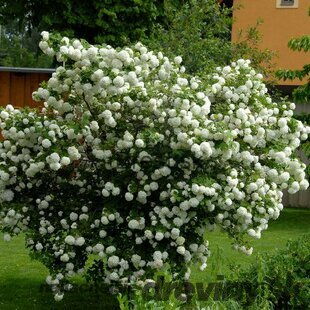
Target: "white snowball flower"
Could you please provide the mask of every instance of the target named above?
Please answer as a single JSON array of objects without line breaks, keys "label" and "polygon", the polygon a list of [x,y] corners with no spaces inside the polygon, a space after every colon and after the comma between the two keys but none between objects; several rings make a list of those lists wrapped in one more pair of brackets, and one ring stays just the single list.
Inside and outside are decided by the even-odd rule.
[{"label": "white snowball flower", "polygon": [[64,157],[61,158],[60,163],[65,166],[69,165],[70,163],[71,162],[69,157],[64,156]]},{"label": "white snowball flower", "polygon": [[108,263],[109,267],[116,267],[119,263],[120,259],[119,261],[119,257],[114,255],[114,256],[109,257],[108,259]]},{"label": "white snowball flower", "polygon": [[179,238],[180,230],[177,228],[173,228],[171,231],[171,237],[174,239],[176,239],[178,236]]},{"label": "white snowball flower", "polygon": [[181,64],[182,62],[182,57],[180,56],[178,56],[174,58],[174,62],[177,64]]},{"label": "white snowball flower", "polygon": [[138,139],[135,141],[135,145],[140,148],[143,148],[144,146],[145,145],[143,140],[142,139]]},{"label": "white snowball flower", "polygon": [[125,197],[126,201],[132,201],[134,197],[132,193],[128,192],[125,194]]},{"label": "white snowball flower", "polygon": [[177,252],[182,255],[186,254],[185,253],[185,248],[182,246],[178,246],[177,248]]},{"label": "white snowball flower", "polygon": [[62,300],[64,296],[64,294],[62,293],[56,293],[54,296],[55,301],[58,302]]},{"label": "white snowball flower", "polygon": [[45,31],[42,31],[41,34],[42,38],[44,41],[48,41],[49,39],[49,32]]},{"label": "white snowball flower", "polygon": [[133,219],[129,221],[128,226],[129,228],[135,230],[133,229],[138,229],[139,226],[139,222],[137,220]]},{"label": "white snowball flower", "polygon": [[9,113],[8,113],[5,111],[1,111],[0,116],[1,118],[5,119],[9,118]]},{"label": "white snowball flower", "polygon": [[9,242],[11,240],[11,236],[8,234],[4,234],[4,237],[3,238],[5,242]]},{"label": "white snowball flower", "polygon": [[85,239],[82,237],[78,237],[76,240],[76,244],[77,246],[81,246],[85,244]]},{"label": "white snowball flower", "polygon": [[106,248],[106,253],[110,254],[116,251],[116,248],[114,246],[110,246]]},{"label": "white snowball flower", "polygon": [[70,235],[65,238],[65,242],[70,245],[74,245],[75,243],[75,238],[72,236]]},{"label": "white snowball flower", "polygon": [[155,239],[158,241],[160,241],[164,238],[164,234],[161,232],[157,232],[155,235]]},{"label": "white snowball flower", "polygon": [[37,243],[35,247],[37,251],[41,251],[43,249],[43,245],[41,243]]},{"label": "white snowball flower", "polygon": [[78,218],[78,214],[74,212],[71,212],[69,216],[71,221],[76,221]]},{"label": "white snowball flower", "polygon": [[122,87],[124,84],[125,83],[123,78],[120,76],[116,76],[118,77],[114,78],[113,82],[116,87]]},{"label": "white snowball flower", "polygon": [[46,139],[42,140],[42,146],[45,148],[50,148],[51,146],[51,141],[49,139]]},{"label": "white snowball flower", "polygon": [[70,159],[73,160],[77,160],[81,158],[81,155],[78,150],[75,146],[72,146],[68,148],[68,154]]},{"label": "white snowball flower", "polygon": [[64,253],[66,254],[64,254],[60,256],[60,260],[63,262],[68,262],[69,261],[69,257],[68,254]]}]

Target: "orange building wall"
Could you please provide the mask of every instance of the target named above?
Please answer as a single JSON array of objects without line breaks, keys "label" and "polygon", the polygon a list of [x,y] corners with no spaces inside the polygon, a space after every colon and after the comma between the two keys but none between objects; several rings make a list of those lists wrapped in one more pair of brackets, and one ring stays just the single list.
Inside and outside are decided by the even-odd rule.
[{"label": "orange building wall", "polygon": [[[234,7],[236,8],[241,5],[243,7],[234,10],[234,17],[235,21],[233,25],[232,34],[232,41],[238,40],[238,36],[241,29],[245,30],[256,24],[257,20],[262,19],[263,23],[258,27],[259,31],[262,35],[262,41],[260,45],[262,49],[268,48],[277,52],[279,56],[274,59],[277,69],[301,69],[303,65],[310,62],[310,53],[300,52],[295,52],[290,50],[287,45],[290,39],[304,35],[310,35],[310,18],[308,12],[310,5],[310,0],[299,0],[299,8],[276,8],[276,0],[234,0]],[[299,85],[302,83],[298,80],[292,81],[280,82],[280,84],[289,85]]]}]

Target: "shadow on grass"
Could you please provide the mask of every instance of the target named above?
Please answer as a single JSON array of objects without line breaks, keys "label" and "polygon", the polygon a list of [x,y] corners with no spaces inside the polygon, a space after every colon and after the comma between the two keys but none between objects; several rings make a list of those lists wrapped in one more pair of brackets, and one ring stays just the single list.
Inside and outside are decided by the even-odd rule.
[{"label": "shadow on grass", "polygon": [[118,302],[116,297],[107,292],[93,290],[85,286],[85,288],[80,287],[74,291],[66,292],[63,300],[59,302],[55,302],[51,289],[41,282],[30,279],[24,280],[26,279],[12,278],[4,280],[0,285],[0,310],[10,310],[14,309],[19,310],[25,310],[64,309],[99,309],[110,310],[119,309]]}]

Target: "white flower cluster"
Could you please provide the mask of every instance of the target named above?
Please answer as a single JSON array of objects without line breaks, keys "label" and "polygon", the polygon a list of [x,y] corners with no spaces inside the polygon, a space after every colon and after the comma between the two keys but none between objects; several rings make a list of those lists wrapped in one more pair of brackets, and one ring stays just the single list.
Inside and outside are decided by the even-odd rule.
[{"label": "white flower cluster", "polygon": [[[180,56],[171,61],[161,53],[156,54],[139,43],[133,47],[120,50],[107,46],[93,46],[79,40],[57,39],[51,34],[44,32],[40,46],[45,53],[56,56],[58,61],[63,63],[44,86],[34,93],[33,98],[44,101],[45,106],[41,111],[16,109],[9,105],[0,114],[2,134],[4,139],[0,144],[0,219],[5,233],[12,235],[22,231],[26,234],[28,246],[38,258],[44,261],[51,273],[46,282],[54,287],[55,299],[60,301],[72,275],[86,273],[93,278],[112,284],[136,282],[147,278],[163,267],[168,267],[173,275],[189,277],[191,264],[198,262],[202,271],[207,266],[208,242],[204,239],[206,230],[212,230],[217,224],[238,242],[235,247],[248,254],[252,251],[243,237],[248,235],[255,238],[261,238],[261,232],[267,228],[269,219],[276,219],[283,207],[281,203],[282,190],[287,189],[291,193],[309,187],[305,175],[305,165],[293,155],[295,150],[308,135],[309,129],[292,117],[294,103],[273,103],[259,74],[250,67],[248,61],[241,60],[219,70],[206,80],[187,76]],[[86,271],[85,264],[90,254],[98,257]]]}]

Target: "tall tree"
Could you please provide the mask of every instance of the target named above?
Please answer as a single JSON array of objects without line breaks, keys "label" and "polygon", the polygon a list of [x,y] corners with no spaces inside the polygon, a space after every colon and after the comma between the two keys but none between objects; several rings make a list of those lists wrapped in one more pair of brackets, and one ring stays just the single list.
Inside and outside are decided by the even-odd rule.
[{"label": "tall tree", "polygon": [[[62,0],[0,0],[0,24],[5,25],[9,24],[13,21],[18,21],[20,29],[26,29],[30,31],[34,28],[41,30],[56,31],[60,32],[64,35],[68,35],[83,38],[93,43],[107,43],[116,46],[121,46],[131,41],[141,40],[149,35],[156,23],[165,23],[165,0],[92,0],[84,1]],[[177,7],[187,0],[173,0],[172,3]]]},{"label": "tall tree", "polygon": [[24,31],[19,31],[18,27],[15,21],[9,25],[5,26],[1,26],[0,35],[0,66],[27,67],[50,67],[53,61],[52,58],[44,54],[42,54],[38,47],[38,43],[41,37],[39,32],[34,28],[30,35]]},{"label": "tall tree", "polygon": [[[301,80],[306,80],[305,84],[300,86],[296,89],[293,92],[294,99],[298,102],[302,102],[305,103],[310,101],[310,64],[305,64],[302,69],[298,70],[281,70],[277,71],[277,77],[284,80],[292,80],[297,79]],[[310,52],[310,35],[305,35],[300,37],[291,39],[288,44],[289,48],[294,51],[304,52],[306,53]],[[310,9],[309,12],[310,14]]]}]

